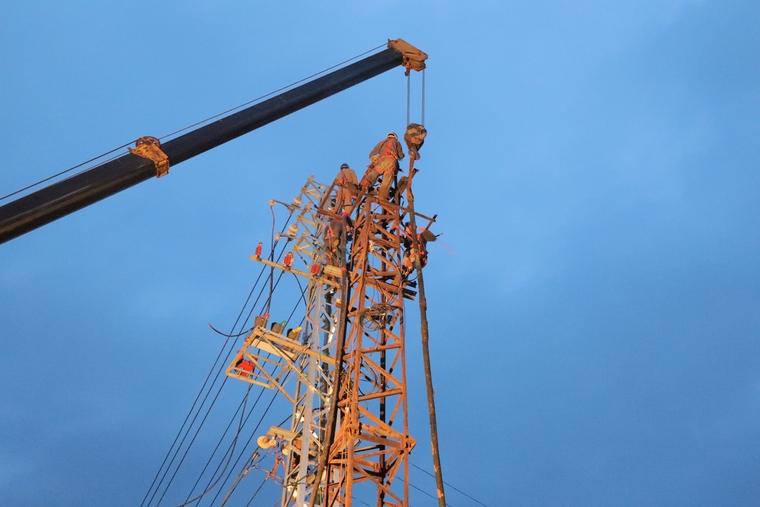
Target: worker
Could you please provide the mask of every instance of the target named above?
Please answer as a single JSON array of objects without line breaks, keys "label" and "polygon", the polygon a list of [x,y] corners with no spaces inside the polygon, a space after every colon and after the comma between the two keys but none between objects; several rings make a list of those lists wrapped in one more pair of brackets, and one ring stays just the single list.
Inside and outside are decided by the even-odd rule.
[{"label": "worker", "polygon": [[341,267],[345,260],[346,252],[345,245],[343,242],[344,223],[342,219],[329,219],[325,233],[325,246],[327,250],[327,254],[328,264],[332,266]]},{"label": "worker", "polygon": [[394,203],[400,205],[403,194],[406,189],[408,185],[408,176],[403,176],[398,179],[396,187],[391,193],[391,197]]},{"label": "worker", "polygon": [[[402,241],[402,245],[404,249],[404,254],[402,266],[402,276],[407,277],[413,269],[413,245],[411,225],[407,223],[404,230],[404,235]],[[428,259],[427,245],[428,241],[436,241],[436,236],[426,228],[416,235],[419,248],[420,269],[426,266]]]},{"label": "worker", "polygon": [[374,185],[381,175],[383,179],[378,191],[378,196],[382,199],[388,198],[390,188],[396,173],[399,169],[398,161],[404,158],[403,150],[395,133],[390,132],[385,139],[379,142],[372,150],[369,155],[371,163],[360,184],[364,191],[369,191]]},{"label": "worker", "polygon": [[346,215],[350,214],[352,209],[353,201],[358,195],[358,180],[355,171],[348,166],[349,165],[345,163],[340,166],[340,170],[334,181],[333,185],[337,189],[337,193],[335,209],[339,213]]}]

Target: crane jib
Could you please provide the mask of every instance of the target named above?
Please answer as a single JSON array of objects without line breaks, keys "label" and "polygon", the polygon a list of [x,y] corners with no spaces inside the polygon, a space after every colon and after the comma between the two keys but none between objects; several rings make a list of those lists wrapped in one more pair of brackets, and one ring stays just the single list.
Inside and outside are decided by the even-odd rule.
[{"label": "crane jib", "polygon": [[[389,48],[247,108],[161,144],[161,150],[168,156],[171,167],[337,93],[396,67],[401,65],[417,70],[420,63],[424,69],[425,54],[400,40],[389,41]],[[156,176],[156,167],[151,159],[129,153],[50,185],[0,207],[0,244],[12,239],[132,186]]]}]

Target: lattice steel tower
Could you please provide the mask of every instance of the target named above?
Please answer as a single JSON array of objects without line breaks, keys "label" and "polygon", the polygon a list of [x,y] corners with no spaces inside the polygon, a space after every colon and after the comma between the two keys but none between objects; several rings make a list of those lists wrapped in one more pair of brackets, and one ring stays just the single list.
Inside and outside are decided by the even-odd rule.
[{"label": "lattice steel tower", "polygon": [[294,406],[289,428],[272,427],[258,442],[263,447],[276,446],[282,453],[283,477],[282,506],[351,506],[354,499],[373,499],[378,507],[409,506],[409,454],[417,442],[409,435],[406,366],[405,299],[414,300],[417,288],[412,267],[421,260],[425,242],[435,238],[429,230],[435,219],[417,213],[413,216],[428,221],[421,233],[411,234],[417,224],[401,193],[409,183],[394,180],[389,198],[354,188],[353,198],[346,198],[346,189],[318,184],[311,177],[289,209],[297,218],[285,234],[292,246],[281,262],[253,257],[260,262],[307,279],[305,325],[302,334],[300,329],[286,332],[276,325],[268,330],[263,316],[228,369],[228,375],[253,383],[280,390]]}]

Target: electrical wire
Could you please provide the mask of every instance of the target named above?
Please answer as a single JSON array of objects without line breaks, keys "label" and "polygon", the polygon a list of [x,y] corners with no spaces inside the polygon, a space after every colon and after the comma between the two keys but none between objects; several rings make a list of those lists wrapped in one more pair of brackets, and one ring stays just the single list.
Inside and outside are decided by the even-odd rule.
[{"label": "electrical wire", "polygon": [[[242,457],[266,414],[269,410],[276,397],[280,391],[276,390],[275,395],[254,429],[248,441],[245,446],[241,451],[233,467],[234,468]],[[224,499],[221,505],[225,505],[242,478],[245,474],[248,467],[246,465],[239,473],[230,489]],[[286,321],[286,325],[289,324],[293,316],[300,305],[300,300],[295,306],[289,317]],[[282,382],[285,383],[290,376],[290,372],[287,372],[284,377]],[[230,470],[227,477],[223,484],[224,486],[231,476],[232,470]],[[212,505],[216,500],[221,490],[220,489],[212,500]],[[299,289],[301,287],[302,297],[305,303],[305,294],[299,283]],[[301,325],[303,325],[305,321],[305,316],[301,321]],[[282,425],[287,419],[286,419],[279,425]],[[270,353],[267,357],[271,355]]]},{"label": "electrical wire", "polygon": [[4,200],[41,184],[83,166],[117,151],[134,143],[135,141],[133,140],[109,151],[60,172],[36,182],[32,184],[1,197],[0,196],[0,201]]},{"label": "electrical wire", "polygon": [[[228,378],[225,376],[221,386],[220,385],[219,390],[213,400],[200,424],[197,429],[195,434],[188,445],[187,449],[186,449],[185,453],[177,466],[174,473],[167,484],[164,491],[165,496],[166,492],[172,483],[174,479],[174,478],[179,470],[195,440],[196,436],[197,437],[211,410],[215,404],[221,391],[221,390],[224,386],[225,385]],[[245,320],[243,324],[243,327],[247,325],[247,321],[248,322],[253,311],[258,303],[258,301],[260,298],[263,292],[264,287],[262,287],[262,290],[260,290],[259,294],[256,299],[256,300],[252,306],[251,304],[251,310]],[[182,442],[175,452],[175,456],[172,460],[172,461],[164,474],[164,479],[168,472],[171,467],[171,465],[178,454],[178,453],[184,441],[184,437]],[[272,286],[270,281],[270,285],[273,291],[278,285],[281,280],[284,273],[280,273],[278,277],[277,282]],[[286,221],[286,222],[281,233],[284,231],[290,221],[292,217],[292,211],[291,213]],[[277,254],[278,260],[281,258],[283,253],[286,246],[287,245],[283,245],[283,247],[280,251],[278,256]],[[297,310],[298,302],[296,306],[291,314],[291,318],[295,312],[296,308]],[[232,350],[230,347],[230,351],[228,353],[227,358],[225,361],[228,359],[230,354]],[[190,428],[188,428],[188,432],[186,432],[185,439],[189,433]],[[217,377],[218,378],[221,373],[221,369],[220,367],[219,373]],[[214,384],[212,382],[212,386],[209,388],[212,389]],[[199,411],[201,409],[203,404],[199,407]],[[276,257],[272,254],[272,258]],[[219,467],[217,467],[217,472],[219,469]],[[246,418],[246,423],[248,419],[249,418]],[[209,459],[213,459],[213,456]],[[159,498],[159,504],[161,500]],[[279,237],[278,239],[277,243],[278,241],[279,243]],[[161,483],[162,481],[163,483],[163,477],[162,479]],[[204,401],[205,403],[205,399],[204,397]],[[202,474],[201,472],[201,476],[202,478]],[[159,486],[160,488],[160,484],[159,482]],[[216,473],[215,471],[214,476]],[[197,480],[200,480],[200,476],[199,479]],[[210,395],[210,390],[209,393]],[[192,428],[192,423],[191,426]],[[250,444],[250,439],[249,442]],[[247,447],[248,443],[246,446]],[[155,497],[155,492],[154,495]],[[163,494],[162,497],[163,499]],[[152,502],[152,497],[151,500]]]},{"label": "electrical wire", "polygon": [[258,494],[261,489],[267,481],[267,477],[265,477],[262,481],[258,488],[255,491],[253,495],[246,505],[245,507],[250,507],[251,504]]},{"label": "electrical wire", "polygon": [[[208,468],[214,456],[221,445],[235,418],[238,412],[244,405],[244,403],[247,398],[247,393],[246,395],[239,405],[237,409],[220,439],[199,475],[193,487],[185,500],[185,505],[190,502],[190,498],[198,484]],[[259,394],[245,419],[243,426],[247,423],[248,419],[253,411],[256,407],[264,392],[264,388],[262,387],[259,392]],[[216,475],[226,455],[231,452],[232,444],[224,454],[220,463],[212,475]]]},{"label": "electrical wire", "polygon": [[[468,494],[445,481],[444,480],[444,484],[445,484],[456,491],[475,502],[485,507],[490,507]],[[410,464],[414,467],[435,479],[435,475],[428,471],[418,466],[410,461]]]},{"label": "electrical wire", "polygon": [[[216,393],[203,418],[199,424],[197,429],[186,449],[184,454],[177,466],[174,473],[167,484],[165,488],[161,498],[165,495],[172,483],[178,472],[180,468],[184,462],[190,450],[212,410],[221,393],[223,388],[226,384],[228,377],[224,375],[224,378]],[[209,394],[215,383],[219,378],[224,365],[229,358],[234,347],[230,347],[226,358],[220,369],[214,382],[209,389]],[[253,306],[254,308],[257,303],[260,296],[263,291],[263,287],[262,290]],[[243,325],[247,325],[248,318],[247,318]],[[161,499],[159,499],[157,506],[161,503]],[[202,407],[202,404],[199,408],[199,411]],[[188,428],[188,432],[186,435],[190,433]],[[280,274],[280,278],[283,276]],[[175,453],[175,459],[177,454]],[[198,416],[200,413],[198,411]],[[279,285],[279,278],[278,283]],[[167,470],[168,473],[168,467]]]},{"label": "electrical wire", "polygon": [[[176,476],[188,453],[200,432],[203,426],[220,395],[223,388],[226,384],[228,377],[224,376],[224,378],[209,406],[203,418],[199,424],[178,465],[174,473],[165,487],[164,495]],[[226,356],[225,360],[221,365],[214,380],[211,385],[192,422],[176,451],[174,456],[162,478],[161,483],[177,456],[181,447],[188,435],[195,421],[199,415],[216,382],[221,377],[221,372],[235,347],[235,343],[232,342]],[[254,308],[263,292],[263,286],[252,309]],[[246,325],[252,313],[252,310],[243,325]],[[153,497],[150,498],[152,503]]]},{"label": "electrical wire", "polygon": [[[311,75],[253,99],[234,107],[174,131],[158,138],[162,141],[199,125],[205,124],[215,119],[243,108],[273,95],[302,83],[348,63],[385,46],[387,44],[382,44],[346,60],[331,66]],[[0,197],[1,201],[30,189],[97,160],[133,144],[136,140],[131,141],[91,159],[64,170],[4,196]],[[118,157],[115,157],[103,163],[113,160]]]},{"label": "electrical wire", "polygon": [[[266,415],[275,399],[280,392],[278,389],[270,402],[270,403],[251,434],[251,436],[245,446],[241,451],[233,467],[234,468],[242,457],[261,423]],[[246,467],[240,471],[238,477],[233,481],[233,485],[223,501],[222,505],[224,505],[236,487],[245,471]],[[283,378],[282,383],[286,383],[292,372],[287,372]],[[220,489],[212,500],[211,505],[215,502],[222,490]],[[222,486],[224,486],[231,476],[232,470],[230,471]],[[301,303],[297,303],[294,310],[291,314],[291,317],[300,304]],[[301,320],[301,326],[305,321],[305,317]],[[290,318],[286,321],[286,325],[290,322]],[[280,425],[281,425],[288,419],[286,418]],[[269,353],[268,357],[272,355]]]},{"label": "electrical wire", "polygon": [[237,338],[244,335],[249,334],[253,329],[254,328],[250,328],[236,334],[228,334],[224,333],[217,329],[210,323],[208,323],[208,325],[212,330],[218,334],[227,338]]},{"label": "electrical wire", "polygon": [[[437,500],[437,497],[436,497],[430,493],[416,486],[410,482],[409,486],[419,491],[429,497]],[[450,504],[446,503],[446,506],[451,507],[452,507]]]},{"label": "electrical wire", "polygon": [[[234,346],[234,342],[233,341],[227,354],[218,371],[206,395],[198,408],[198,411],[192,421],[180,443],[177,447],[172,458],[156,488],[148,503],[150,505],[169,471],[180,450],[193,426],[205,403],[221,373],[223,366],[229,358]],[[226,344],[223,344],[218,355],[197,396],[174,441],[155,476],[153,481],[141,504],[142,507],[151,491],[167,460],[171,454],[175,444],[182,432],[187,421],[192,413],[195,406],[198,400],[204,391],[206,385],[218,363],[221,356],[224,351]],[[266,268],[264,265],[262,268],[257,279],[248,296],[232,328],[233,332],[244,312]],[[251,316],[263,292],[263,286],[251,307],[251,310],[245,320],[241,327],[245,327]],[[218,392],[207,412],[207,416],[227,380],[226,376]],[[292,217],[293,212],[291,211],[282,229],[281,233],[284,232]],[[192,445],[192,443],[202,427],[203,422],[202,421],[190,445]],[[282,256],[285,246],[283,246],[278,258]],[[171,483],[171,479],[167,487],[168,488]],[[283,276],[280,273],[280,278]],[[205,416],[203,420],[205,422]]]},{"label": "electrical wire", "polygon": [[[221,485],[222,487],[226,484],[230,477],[233,469],[237,466],[243,454],[246,450],[250,444],[256,432],[260,426],[275,400],[279,394],[279,391],[276,390],[266,409],[265,410],[255,428],[252,430],[251,435],[245,445],[241,450],[239,454],[232,467],[228,473],[227,476]],[[216,501],[222,489],[221,487],[211,501],[211,506]]]},{"label": "electrical wire", "polygon": [[[247,503],[245,507],[250,507],[250,505],[256,497],[261,489],[264,485],[268,479],[268,475],[264,477],[264,478]],[[287,421],[287,417],[281,424],[280,425],[284,424],[285,421]],[[263,458],[263,457],[259,459],[259,463]]]},{"label": "electrical wire", "polygon": [[161,140],[170,137],[194,127],[211,121],[219,117],[238,110],[287,89],[325,73],[329,71],[361,57],[378,49],[387,45],[382,44],[360,54],[336,64],[304,78],[291,83],[287,85],[232,108],[212,116],[160,137]]},{"label": "electrical wire", "polygon": [[[232,448],[229,453],[229,457],[222,472],[215,482],[211,485],[202,493],[193,499],[185,502],[177,507],[183,507],[199,500],[214,487],[226,469],[228,467],[234,453],[234,450],[241,432],[243,424],[243,416],[245,412],[245,406],[252,386],[249,386],[245,395],[237,432],[232,443]],[[164,496],[162,496],[157,505],[159,505]],[[179,470],[178,466],[177,472]]]},{"label": "electrical wire", "polygon": [[[151,491],[176,443],[183,431],[187,422],[191,416],[197,403],[201,396],[224,351],[226,344],[223,344],[211,368],[192,405],[166,455],[140,505],[142,507]],[[233,332],[245,310],[259,282],[264,271],[263,266],[251,290],[232,327]],[[199,410],[203,407],[201,406]]]},{"label": "electrical wire", "polygon": [[[217,446],[212,454],[212,455],[207,462],[206,466],[204,468],[198,478],[195,485],[194,484],[193,491],[205,472],[206,469],[208,465],[213,458],[213,454],[215,454],[216,451],[223,440],[224,436],[226,435],[226,431],[225,430],[225,434],[223,434]],[[252,414],[252,413],[261,397],[264,391],[265,391],[263,387],[262,388],[259,395],[259,396],[251,409],[246,417],[245,421],[243,425],[244,426],[247,424],[248,420]],[[262,421],[264,416],[262,414],[262,416],[259,422],[256,427],[253,431],[255,433],[256,430],[259,426]],[[213,474],[215,476],[221,466],[221,462],[220,462]],[[251,437],[246,445],[246,447],[241,452],[241,456],[243,455],[242,454],[250,443]],[[284,383],[286,381],[289,374],[288,372],[283,380]],[[207,485],[206,493],[207,492],[209,491],[209,485]],[[267,358],[271,356],[271,353],[267,355]],[[238,460],[239,462],[240,456],[236,462],[236,465]],[[303,320],[306,320],[304,318],[302,321],[303,324]],[[223,454],[226,456],[227,453]],[[227,430],[228,428],[229,430],[229,424],[228,426]],[[232,452],[228,450],[227,452]],[[189,497],[191,495],[188,495],[188,499]],[[223,470],[222,473],[224,472]],[[210,480],[209,483],[210,485]]]},{"label": "electrical wire", "polygon": [[[232,342],[223,361],[221,362],[213,381],[209,387],[196,413],[186,431],[185,434],[180,443],[177,447],[172,458],[163,475],[157,487],[148,504],[150,505],[174,462],[186,440],[207,400],[216,383],[219,379],[222,371],[231,354],[235,347],[235,342]],[[171,484],[183,461],[193,443],[197,437],[204,423],[220,394],[222,389],[226,383],[227,378],[226,375],[223,381],[206,412],[206,414],[203,418],[189,444],[182,459],[178,465],[176,470],[166,487],[166,491]],[[225,343],[222,348],[218,357],[217,360],[212,368],[212,373],[219,359],[224,351],[224,349],[227,344]],[[263,286],[252,306],[254,309],[263,292]],[[243,326],[246,326],[252,312],[245,319]],[[171,452],[170,448],[169,455]]]},{"label": "electrical wire", "polygon": [[[159,505],[163,499],[174,480],[188,453],[205,422],[211,410],[215,404],[217,400],[222,388],[226,382],[227,378],[225,375],[224,381],[217,392],[212,401],[206,412],[206,414],[201,421],[195,433],[187,447],[184,454],[166,485],[164,491],[159,500],[157,505]],[[164,480],[169,472],[183,445],[203,407],[206,401],[221,373],[221,366],[214,381],[209,388],[205,397],[203,401],[199,407],[193,420],[185,433],[185,435],[179,445],[174,452],[174,456],[164,472],[163,476],[152,496],[149,503],[152,503],[153,499],[158,492]],[[222,460],[212,475],[212,478],[209,482],[209,484],[205,491],[199,496],[192,500],[189,500],[189,498],[192,494],[192,489],[188,498],[189,502],[193,502],[198,500],[204,495],[212,488],[216,485],[221,478],[228,466],[230,460],[234,451],[234,447],[226,452],[222,456]],[[276,258],[281,258],[287,246],[288,241],[287,240],[278,253],[274,252],[276,247],[282,237],[282,233],[287,227],[293,216],[293,212],[292,209],[282,229],[281,233],[277,237],[277,241],[272,243],[273,248],[270,257],[272,259]],[[256,283],[249,294],[243,307],[236,320],[235,325],[233,325],[233,331],[239,322],[242,315],[245,309],[248,305],[258,283],[261,279],[263,272],[264,267],[258,276]],[[234,419],[234,414],[233,418],[225,431],[206,465],[200,475],[193,488],[194,490],[200,480],[207,469],[210,462],[213,458],[214,454],[217,452],[220,445],[229,429],[231,424]],[[270,269],[269,283],[270,289],[270,293],[268,299],[267,306],[271,305],[271,297],[274,290],[279,284],[285,272],[281,272],[277,278],[275,283]],[[260,299],[263,294],[264,288],[267,285],[264,285],[259,292],[258,296],[256,297],[256,301],[251,305],[251,309],[248,315],[245,319],[241,327],[244,328],[247,324]],[[230,459],[227,460],[227,463],[218,478],[214,482],[213,476],[216,476],[222,463],[224,459],[229,453]],[[243,450],[236,461],[233,467],[237,465],[243,454],[250,444],[253,435],[251,435]],[[296,303],[296,304],[287,321],[290,321],[298,308],[300,304],[300,301]],[[243,425],[247,424],[249,418],[255,408],[256,402],[244,420]],[[300,300],[306,301],[303,288],[299,280],[298,284],[301,291],[301,296]],[[223,484],[227,482],[231,476],[232,470],[230,470]],[[242,427],[241,425],[235,438],[235,442],[236,442]],[[225,360],[229,359],[229,356],[232,350],[232,346],[230,349]],[[224,349],[223,347],[219,355],[215,364],[216,365],[220,356]],[[167,456],[164,461],[165,462],[168,457],[171,453],[171,446],[169,452]],[[266,412],[259,421],[258,427],[261,423]],[[231,334],[227,335],[223,333],[219,333],[227,336],[233,336],[232,332]],[[159,469],[158,475],[160,474],[163,464]],[[234,336],[240,336],[245,333],[240,333]],[[261,392],[258,399],[257,397],[257,403],[261,395]],[[216,494],[215,499],[217,498],[219,493]],[[197,404],[198,397],[196,397],[196,402]],[[302,321],[302,325],[305,319],[305,317]],[[203,384],[205,388],[205,386],[208,382]],[[180,434],[182,433],[182,429],[180,429]],[[210,374],[207,378],[207,382],[208,381]],[[149,494],[152,487],[148,491]],[[216,332],[220,332],[219,331],[215,329]],[[243,415],[241,412],[241,419]],[[211,373],[214,368],[212,367]],[[204,391],[201,389],[201,393]],[[236,409],[236,414],[238,412]],[[210,483],[213,481],[213,484]],[[274,233],[273,237],[274,240]],[[155,477],[154,482],[155,484]],[[271,407],[271,401],[270,404]],[[192,414],[192,408],[191,411]],[[175,440],[176,443],[176,437]]]}]

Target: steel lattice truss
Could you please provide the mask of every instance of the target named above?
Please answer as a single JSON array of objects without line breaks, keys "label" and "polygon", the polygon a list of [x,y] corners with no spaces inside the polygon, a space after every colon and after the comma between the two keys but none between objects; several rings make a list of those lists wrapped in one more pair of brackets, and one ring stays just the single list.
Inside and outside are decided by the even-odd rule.
[{"label": "steel lattice truss", "polygon": [[[291,204],[284,204],[296,219],[282,236],[289,240],[291,260],[280,263],[256,256],[255,260],[307,279],[305,329],[286,332],[277,325],[268,330],[262,316],[227,370],[229,376],[279,391],[294,405],[289,428],[272,427],[259,445],[276,445],[284,463],[282,507],[311,505],[350,506],[355,498],[374,498],[378,506],[408,506],[409,454],[416,442],[408,433],[404,311],[404,299],[414,299],[415,293],[404,269],[409,253],[405,238],[407,211],[397,200],[381,200],[373,193],[359,196],[351,209],[353,220],[338,213],[337,189],[317,183],[311,177]],[[329,409],[333,401],[338,405],[334,436],[328,451],[326,442]],[[341,340],[343,349],[338,392],[334,393],[337,342]],[[328,452],[325,470],[317,481],[319,458]],[[343,337],[338,332],[342,318],[345,322]],[[339,291],[344,275],[349,283]],[[341,307],[347,308],[345,317],[341,315]],[[341,239],[335,233],[335,229],[341,229]],[[242,367],[245,360],[253,367]]]},{"label": "steel lattice truss", "polygon": [[[373,487],[379,505],[408,505],[408,454],[416,443],[408,434],[404,314],[404,296],[406,281],[402,271],[404,253],[402,245],[404,208],[369,195],[357,212],[350,255],[349,271],[351,290],[343,369],[345,373],[338,398],[340,421],[334,442],[330,450],[327,471],[327,505],[350,505],[360,483],[365,496],[367,487]],[[403,474],[404,481],[395,481],[399,473]]]},{"label": "steel lattice truss", "polygon": [[[229,376],[254,384],[279,390],[293,405],[290,428],[271,427],[264,442],[279,443],[279,449],[284,455],[283,506],[308,504],[313,492],[318,457],[321,453],[334,362],[334,334],[338,315],[333,296],[337,284],[324,270],[325,255],[323,238],[326,230],[326,220],[318,213],[327,189],[311,177],[291,204],[284,204],[295,219],[282,236],[292,243],[289,250],[293,258],[291,266],[254,256],[260,262],[307,279],[306,292],[306,312],[304,330],[287,332],[276,324],[270,329],[266,328],[266,321],[262,316],[227,370]],[[253,366],[251,370],[241,367],[241,360],[248,360]],[[321,276],[315,275],[313,267],[318,266]]]}]

